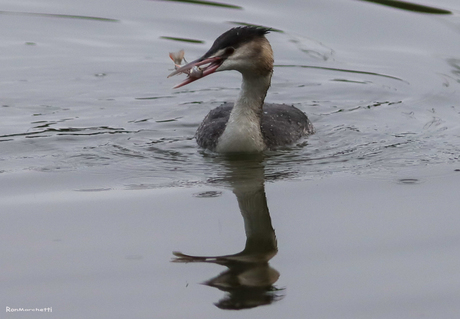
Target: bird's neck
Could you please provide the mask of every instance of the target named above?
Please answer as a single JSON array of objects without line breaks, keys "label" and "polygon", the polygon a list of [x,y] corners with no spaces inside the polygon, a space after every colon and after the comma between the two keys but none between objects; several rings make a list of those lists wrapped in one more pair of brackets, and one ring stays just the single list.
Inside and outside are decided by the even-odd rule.
[{"label": "bird's neck", "polygon": [[217,152],[262,152],[266,147],[263,138],[260,125],[263,105],[271,80],[271,72],[265,76],[243,75],[243,80],[240,92],[232,110],[225,129],[219,140],[217,147]]},{"label": "bird's neck", "polygon": [[271,73],[267,76],[263,77],[259,76],[243,75],[243,79],[241,89],[233,110],[236,114],[237,111],[248,112],[252,111],[253,112],[259,114],[261,113],[265,98],[270,85],[271,77]]}]

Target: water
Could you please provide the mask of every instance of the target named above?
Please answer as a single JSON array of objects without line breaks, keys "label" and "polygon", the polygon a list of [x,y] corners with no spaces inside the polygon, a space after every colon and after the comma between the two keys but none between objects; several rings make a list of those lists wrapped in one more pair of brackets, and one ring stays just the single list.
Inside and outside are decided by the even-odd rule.
[{"label": "water", "polygon": [[[274,317],[290,313],[317,318],[412,318],[425,317],[450,318],[457,314],[460,280],[458,250],[460,243],[457,197],[460,124],[459,86],[460,80],[460,7],[456,1],[431,1],[395,8],[392,1],[349,1],[229,2],[224,6],[168,1],[1,1],[0,22],[2,28],[0,134],[0,211],[2,218],[2,307],[53,307],[53,313],[33,314],[45,318],[163,317],[168,318],[213,316]],[[192,136],[208,110],[236,97],[241,77],[231,72],[215,74],[177,90],[170,89],[181,80],[167,77],[173,67],[167,53],[184,49],[189,61],[204,54],[220,33],[244,22],[276,28],[268,37],[275,52],[275,70],[267,102],[292,103],[309,115],[317,133],[292,147],[237,161],[199,150]],[[240,252],[245,246],[250,221],[243,201],[270,218],[278,240],[278,253],[269,264],[281,276],[257,296],[272,304],[235,312],[221,310],[212,304],[226,296],[261,305],[244,294],[228,293],[197,284],[215,277],[226,268],[213,264],[171,264],[172,250],[194,255],[217,256]],[[243,200],[241,195],[255,193],[260,201]]]}]

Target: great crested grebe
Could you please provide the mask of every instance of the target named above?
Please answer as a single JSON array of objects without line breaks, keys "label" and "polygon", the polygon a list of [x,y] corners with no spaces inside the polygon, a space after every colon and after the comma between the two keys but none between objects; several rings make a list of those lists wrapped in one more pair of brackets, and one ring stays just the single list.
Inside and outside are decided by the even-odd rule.
[{"label": "great crested grebe", "polygon": [[260,152],[291,144],[303,136],[314,133],[313,127],[307,116],[301,111],[293,106],[284,104],[264,104],[267,91],[270,86],[273,69],[273,51],[265,36],[270,30],[269,28],[247,26],[233,28],[219,36],[208,51],[202,57],[179,68],[167,77],[185,72],[189,75],[184,81],[173,88],[178,88],[215,72],[229,70],[239,71],[242,75],[242,84],[240,92],[235,103],[226,103],[210,111],[199,127],[196,133],[196,138],[198,145],[206,149],[222,153],[241,152]]}]

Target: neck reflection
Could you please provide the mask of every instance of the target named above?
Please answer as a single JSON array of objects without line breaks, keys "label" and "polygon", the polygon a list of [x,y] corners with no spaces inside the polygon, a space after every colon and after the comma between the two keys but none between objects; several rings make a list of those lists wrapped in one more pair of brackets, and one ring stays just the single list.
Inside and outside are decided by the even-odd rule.
[{"label": "neck reflection", "polygon": [[222,309],[247,309],[270,304],[282,298],[274,284],[279,279],[279,272],[269,265],[269,260],[277,254],[277,243],[275,233],[272,226],[264,188],[264,176],[263,157],[259,156],[244,156],[244,158],[226,158],[227,175],[225,179],[230,185],[237,198],[238,203],[244,222],[246,238],[245,248],[240,252],[235,254],[215,256],[197,256],[187,255],[180,252],[172,252],[175,256],[172,261],[185,263],[192,262],[202,262],[219,264],[227,267],[229,269],[208,280],[202,284],[217,288],[228,293],[214,305]]}]

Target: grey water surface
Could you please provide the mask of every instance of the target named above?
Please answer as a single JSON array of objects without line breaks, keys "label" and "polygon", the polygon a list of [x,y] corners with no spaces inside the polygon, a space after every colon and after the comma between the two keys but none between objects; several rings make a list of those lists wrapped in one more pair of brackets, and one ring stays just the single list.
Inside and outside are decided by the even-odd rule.
[{"label": "grey water surface", "polygon": [[[4,318],[278,318],[285,315],[302,318],[456,318],[460,312],[460,55],[460,2],[452,0],[407,2],[385,0],[233,1],[228,2],[121,0],[72,1],[64,0],[14,1],[0,0],[0,257],[0,307]],[[217,36],[232,27],[249,24],[274,28],[268,36],[275,54],[275,70],[266,102],[293,104],[309,115],[317,132],[293,146],[257,156],[230,158],[200,150],[193,139],[195,130],[209,110],[236,97],[241,79],[236,72],[217,73],[176,90],[171,89],[182,77],[166,78],[174,66],[167,54],[183,49],[190,61],[204,54]],[[27,311],[9,312],[10,308],[39,309],[52,308],[52,312]]]}]

